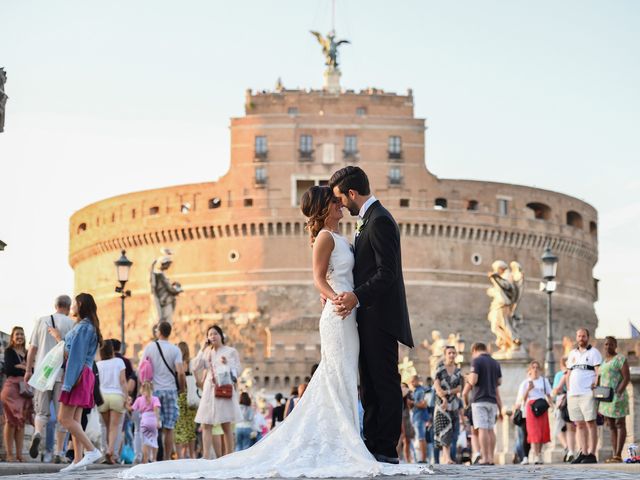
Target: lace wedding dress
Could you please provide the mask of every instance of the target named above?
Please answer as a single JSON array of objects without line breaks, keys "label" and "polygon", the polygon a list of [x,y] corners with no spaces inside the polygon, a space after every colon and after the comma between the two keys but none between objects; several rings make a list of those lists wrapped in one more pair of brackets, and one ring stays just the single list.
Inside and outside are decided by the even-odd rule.
[{"label": "lace wedding dress", "polygon": [[[249,449],[231,454],[215,460],[177,460],[138,465],[120,474],[120,478],[177,478],[182,479],[205,478],[227,479],[231,478],[304,477],[322,478],[333,477],[363,477],[385,475],[431,473],[428,467],[416,465],[392,465],[377,462],[361,440],[358,413],[357,384],[359,341],[354,310],[345,320],[335,314],[333,303],[327,302],[320,317],[321,361],[304,394],[288,417],[263,439]],[[327,277],[329,283],[336,292],[353,291],[353,273],[354,257],[349,243],[345,238],[324,229],[320,234],[332,234],[334,241],[334,248],[331,255]]]}]

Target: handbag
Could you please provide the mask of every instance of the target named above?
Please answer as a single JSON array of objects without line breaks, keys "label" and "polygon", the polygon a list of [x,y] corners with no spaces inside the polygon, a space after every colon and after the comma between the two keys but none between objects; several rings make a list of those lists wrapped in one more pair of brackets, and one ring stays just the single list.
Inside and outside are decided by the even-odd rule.
[{"label": "handbag", "polygon": [[[549,408],[549,404],[545,398],[538,398],[532,403],[531,408],[535,416],[539,417],[545,413]],[[547,383],[545,378],[543,378],[543,389],[546,397],[546,383]]]},{"label": "handbag", "polygon": [[515,412],[514,411],[512,422],[513,420],[514,425],[518,426],[522,426],[525,422],[525,420],[523,416],[522,411],[519,407]]},{"label": "handbag", "polygon": [[596,386],[593,390],[593,397],[597,400],[601,402],[610,402],[613,400],[614,394],[613,388],[609,387],[601,386]]},{"label": "handbag", "polygon": [[34,394],[34,393],[30,386],[23,380],[22,379],[19,383],[19,395],[24,398],[33,398]]},{"label": "handbag", "polygon": [[214,384],[214,394],[216,398],[228,398],[226,399],[232,398],[233,392],[233,385],[231,384],[220,385],[216,384],[215,386]]},{"label": "handbag", "polygon": [[567,395],[565,394],[559,406],[560,414],[562,419],[566,422],[571,422],[571,421],[568,408],[568,402]]},{"label": "handbag", "polygon": [[100,387],[99,371],[95,362],[94,362],[92,366],[92,370],[95,378],[93,392],[94,402],[97,407],[99,407],[104,404],[104,400],[101,392]]}]

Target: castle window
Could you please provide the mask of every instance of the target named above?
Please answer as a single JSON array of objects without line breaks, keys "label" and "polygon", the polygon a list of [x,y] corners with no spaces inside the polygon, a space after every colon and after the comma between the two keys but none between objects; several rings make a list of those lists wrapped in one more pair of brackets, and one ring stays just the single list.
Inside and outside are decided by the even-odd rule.
[{"label": "castle window", "polygon": [[158,206],[154,206],[149,208],[149,215],[158,215],[159,213],[159,208]]},{"label": "castle window", "polygon": [[478,253],[473,253],[471,257],[471,260],[472,264],[477,266],[481,264],[482,262],[482,256]]},{"label": "castle window", "polygon": [[597,235],[597,223],[593,221],[591,221],[589,225],[590,228],[589,229],[591,234],[593,235]]},{"label": "castle window", "polygon": [[131,218],[134,219],[136,218],[136,209],[132,209],[131,212]]},{"label": "castle window", "polygon": [[392,185],[401,185],[402,183],[402,178],[401,169],[398,167],[391,167],[389,171],[389,184]]},{"label": "castle window", "polygon": [[506,199],[498,199],[498,214],[501,216],[506,216],[508,213],[508,200]]},{"label": "castle window", "polygon": [[568,211],[566,215],[566,221],[567,225],[573,226],[573,227],[582,229],[583,227],[583,221],[582,217],[578,212],[572,211]]},{"label": "castle window", "polygon": [[180,210],[182,214],[188,214],[191,210],[191,204],[188,202],[186,202],[181,205],[181,210]]},{"label": "castle window", "polygon": [[402,207],[406,208],[410,206],[410,200],[408,199],[400,199],[400,207]]},{"label": "castle window", "polygon": [[402,142],[400,136],[389,136],[388,143],[388,158],[392,160],[402,160]]},{"label": "castle window", "polygon": [[299,141],[299,145],[300,161],[311,161],[313,153],[313,137],[310,135],[301,135]]},{"label": "castle window", "polygon": [[83,222],[83,223],[80,224],[77,229],[77,234],[81,234],[79,233],[84,232],[87,230],[87,224]]},{"label": "castle window", "polygon": [[287,112],[288,114],[293,116],[298,115],[299,111],[297,107],[289,107]]},{"label": "castle window", "polygon": [[448,203],[446,198],[436,198],[434,204],[434,209],[438,210],[442,210],[447,209]]},{"label": "castle window", "polygon": [[265,167],[259,167],[255,169],[255,184],[261,186],[266,184],[267,182],[267,171]]},{"label": "castle window", "polygon": [[253,205],[253,199],[249,198],[245,198],[244,201],[244,206],[247,207],[252,207]]},{"label": "castle window", "polygon": [[116,219],[115,213],[112,213],[111,220],[112,223],[115,223],[115,217]]},{"label": "castle window", "polygon": [[267,158],[267,154],[268,150],[267,145],[267,136],[255,136],[254,157],[256,161],[265,161]]},{"label": "castle window", "polygon": [[228,255],[228,258],[230,262],[234,263],[238,261],[240,256],[237,250],[231,250]]},{"label": "castle window", "polygon": [[467,210],[470,211],[478,211],[479,207],[478,201],[476,200],[469,200],[467,203]]},{"label": "castle window", "polygon": [[551,217],[551,209],[548,205],[541,203],[535,202],[527,204],[527,208],[534,212],[534,218],[540,220],[549,220]]},{"label": "castle window", "polygon": [[345,137],[343,154],[345,158],[353,158],[357,155],[358,151],[357,136],[355,135],[346,135]]},{"label": "castle window", "polygon": [[220,207],[221,205],[221,200],[219,197],[215,197],[208,200],[208,208],[211,209],[215,209]]},{"label": "castle window", "polygon": [[367,110],[366,107],[357,107],[356,110],[356,115],[360,116],[364,116],[367,114]]}]

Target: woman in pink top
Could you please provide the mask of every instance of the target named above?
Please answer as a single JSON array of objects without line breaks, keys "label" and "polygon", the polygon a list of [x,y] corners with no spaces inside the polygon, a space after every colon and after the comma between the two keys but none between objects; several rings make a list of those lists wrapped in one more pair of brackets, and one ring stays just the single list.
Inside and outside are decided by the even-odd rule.
[{"label": "woman in pink top", "polygon": [[147,463],[153,461],[156,457],[158,445],[157,441],[158,433],[158,428],[160,428],[160,402],[158,398],[153,395],[153,384],[149,381],[145,381],[140,388],[141,395],[137,397],[132,407],[132,410],[140,412],[141,416],[140,425],[140,429],[143,441],[143,463]]}]

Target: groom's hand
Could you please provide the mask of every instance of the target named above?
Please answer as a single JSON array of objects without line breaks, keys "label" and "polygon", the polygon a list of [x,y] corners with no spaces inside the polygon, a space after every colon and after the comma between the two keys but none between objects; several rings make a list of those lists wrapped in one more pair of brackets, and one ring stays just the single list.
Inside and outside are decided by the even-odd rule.
[{"label": "groom's hand", "polygon": [[353,292],[344,292],[339,294],[335,302],[335,312],[343,318],[346,318],[357,305],[358,304],[358,300],[356,296]]}]

